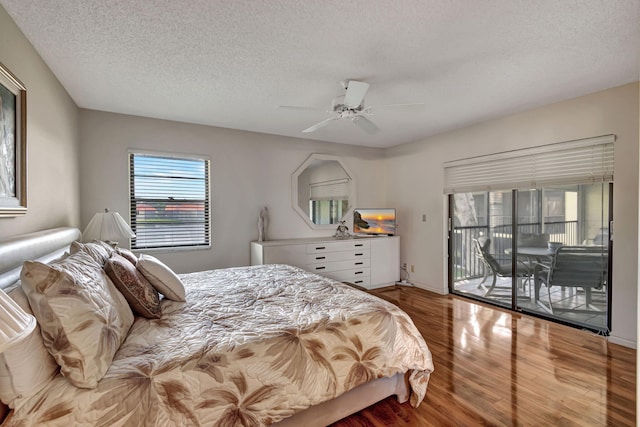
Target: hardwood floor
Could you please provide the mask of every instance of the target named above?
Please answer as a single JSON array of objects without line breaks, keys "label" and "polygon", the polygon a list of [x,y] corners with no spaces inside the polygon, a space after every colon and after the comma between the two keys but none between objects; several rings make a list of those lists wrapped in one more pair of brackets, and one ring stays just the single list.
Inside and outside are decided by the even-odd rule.
[{"label": "hardwood floor", "polygon": [[336,427],[363,426],[558,426],[635,426],[636,350],[609,343],[601,336],[452,296],[441,296],[417,288],[391,287],[371,292],[394,303],[409,313],[429,345],[435,365],[425,400],[418,408],[412,408],[408,403],[400,404],[392,396],[333,425]]}]

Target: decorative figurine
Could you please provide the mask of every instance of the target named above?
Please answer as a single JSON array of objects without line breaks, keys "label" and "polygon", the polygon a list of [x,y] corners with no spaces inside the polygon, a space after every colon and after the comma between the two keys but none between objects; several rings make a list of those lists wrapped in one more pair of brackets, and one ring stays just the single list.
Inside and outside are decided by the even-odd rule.
[{"label": "decorative figurine", "polygon": [[333,237],[338,238],[349,238],[350,236],[349,230],[345,223],[345,221],[340,221],[340,223],[337,228],[336,232]]},{"label": "decorative figurine", "polygon": [[266,206],[261,209],[258,220],[258,242],[267,241],[267,231],[269,219],[268,214],[268,210]]}]

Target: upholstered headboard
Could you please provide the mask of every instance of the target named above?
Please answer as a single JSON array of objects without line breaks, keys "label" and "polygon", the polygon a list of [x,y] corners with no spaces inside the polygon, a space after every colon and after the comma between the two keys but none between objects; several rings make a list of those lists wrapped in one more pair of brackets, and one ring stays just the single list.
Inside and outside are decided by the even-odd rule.
[{"label": "upholstered headboard", "polygon": [[17,281],[19,278],[22,265],[25,260],[37,260],[43,262],[48,262],[63,255],[68,250],[70,243],[81,238],[81,232],[77,228],[67,227],[62,227],[20,235],[4,240],[0,240],[0,288],[6,288]]}]

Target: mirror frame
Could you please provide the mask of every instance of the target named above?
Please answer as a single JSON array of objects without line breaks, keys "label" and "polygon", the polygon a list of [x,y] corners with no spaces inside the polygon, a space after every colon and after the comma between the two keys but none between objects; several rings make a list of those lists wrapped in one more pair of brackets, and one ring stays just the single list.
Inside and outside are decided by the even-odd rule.
[{"label": "mirror frame", "polygon": [[312,154],[292,173],[291,184],[291,193],[292,207],[305,221],[309,227],[315,230],[335,230],[339,224],[317,224],[313,223],[307,214],[299,207],[298,192],[298,178],[312,162],[317,160],[330,161],[336,161],[343,169],[350,179],[351,183],[348,196],[349,200],[349,206],[342,220],[347,221],[356,204],[356,181],[353,174],[345,164],[337,156],[321,154]]}]

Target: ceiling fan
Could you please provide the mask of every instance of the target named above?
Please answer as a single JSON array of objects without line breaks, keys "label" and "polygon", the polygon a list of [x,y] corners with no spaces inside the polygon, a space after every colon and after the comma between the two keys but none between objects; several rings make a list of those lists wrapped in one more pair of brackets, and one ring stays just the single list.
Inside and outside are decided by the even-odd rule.
[{"label": "ceiling fan", "polygon": [[[354,80],[344,80],[341,83],[347,93],[337,96],[332,100],[331,109],[326,111],[335,115],[319,122],[303,130],[303,134],[313,132],[325,126],[334,121],[341,120],[349,120],[366,132],[370,134],[376,134],[380,129],[370,120],[366,116],[374,115],[374,111],[381,108],[410,107],[416,107],[425,105],[421,103],[405,104],[395,104],[383,105],[375,107],[365,107],[364,99],[370,85],[367,83]],[[314,110],[318,110],[310,107],[286,106],[281,106],[281,108]]]}]

